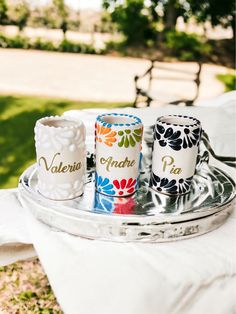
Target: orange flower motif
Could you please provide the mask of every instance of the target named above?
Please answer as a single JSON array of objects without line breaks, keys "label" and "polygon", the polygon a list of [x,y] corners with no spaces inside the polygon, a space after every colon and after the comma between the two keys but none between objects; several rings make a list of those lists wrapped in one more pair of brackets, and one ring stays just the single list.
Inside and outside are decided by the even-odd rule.
[{"label": "orange flower motif", "polygon": [[98,124],[96,126],[96,141],[100,142],[104,142],[106,145],[111,147],[116,141],[115,135],[116,137],[117,132],[111,130],[111,128],[102,126]]}]

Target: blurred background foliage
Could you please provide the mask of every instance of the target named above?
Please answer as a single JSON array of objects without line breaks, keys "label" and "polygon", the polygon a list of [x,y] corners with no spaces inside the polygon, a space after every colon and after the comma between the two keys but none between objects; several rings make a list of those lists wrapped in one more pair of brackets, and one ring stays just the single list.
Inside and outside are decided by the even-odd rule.
[{"label": "blurred background foliage", "polygon": [[[118,27],[125,35],[128,42],[139,44],[145,44],[149,40],[156,40],[158,26],[158,22],[162,24],[162,31],[175,30],[178,17],[182,16],[186,23],[190,18],[194,17],[198,23],[204,23],[208,21],[214,26],[219,25],[223,27],[231,26],[233,31],[233,35],[235,39],[235,1],[231,0],[225,0],[222,6],[222,1],[218,0],[183,0],[150,0],[148,6],[146,0],[126,0],[122,2],[115,0],[103,0],[103,6],[106,10],[110,11],[113,22],[117,23]],[[140,24],[142,24],[142,32],[140,29]],[[130,31],[132,28],[133,32]]]},{"label": "blurred background foliage", "polygon": [[[7,48],[18,48],[81,53],[116,54],[142,57],[157,58],[161,61],[170,58],[177,58],[181,60],[201,60],[225,65],[234,68],[235,12],[235,0],[227,0],[223,2],[219,0],[146,0],[101,0],[102,10],[88,27],[91,34],[91,42],[86,44],[66,39],[67,31],[84,31],[82,13],[67,6],[64,0],[56,0],[48,1],[45,5],[33,6],[25,0],[12,1],[0,0],[0,25],[16,25],[19,30],[19,34],[11,38],[3,32],[0,38],[0,47]],[[190,20],[204,28],[207,23],[213,27],[232,28],[232,39],[210,40],[206,36],[177,31],[177,20],[181,17],[186,24]],[[37,28],[61,29],[63,37],[59,43],[43,38],[28,38],[24,35],[23,31],[26,26]],[[92,33],[101,33],[118,34],[119,38],[107,40],[102,47],[95,47]]]},{"label": "blurred background foliage", "polygon": [[236,86],[236,77],[235,73],[229,73],[227,74],[218,74],[217,77],[225,86],[225,92],[229,92],[230,91],[235,90]]}]

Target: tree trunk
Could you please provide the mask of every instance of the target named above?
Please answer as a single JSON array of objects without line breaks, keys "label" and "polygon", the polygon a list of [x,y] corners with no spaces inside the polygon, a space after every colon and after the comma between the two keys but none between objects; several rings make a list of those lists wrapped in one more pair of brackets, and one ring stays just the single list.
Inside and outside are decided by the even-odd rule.
[{"label": "tree trunk", "polygon": [[63,20],[61,24],[61,28],[63,33],[63,38],[65,41],[66,37],[66,34],[68,27],[67,21],[65,20]]},{"label": "tree trunk", "polygon": [[236,21],[235,16],[233,13],[232,22],[231,20],[231,25],[233,33],[233,39],[235,43],[236,37]]},{"label": "tree trunk", "polygon": [[165,30],[175,30],[175,28],[177,20],[177,11],[175,5],[176,0],[169,0],[167,4],[166,9],[164,14]]}]

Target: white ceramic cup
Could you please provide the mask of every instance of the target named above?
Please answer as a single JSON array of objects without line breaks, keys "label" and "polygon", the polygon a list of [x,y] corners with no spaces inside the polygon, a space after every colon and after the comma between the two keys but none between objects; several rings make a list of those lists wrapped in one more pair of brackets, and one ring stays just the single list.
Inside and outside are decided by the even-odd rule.
[{"label": "white ceramic cup", "polygon": [[142,140],[143,126],[140,118],[129,114],[110,113],[108,114],[104,114],[97,117],[95,126],[96,144],[96,173],[95,182],[97,191],[103,194],[113,196],[125,196],[133,194],[136,190],[138,185],[139,170],[141,151],[141,144]]},{"label": "white ceramic cup", "polygon": [[72,199],[83,194],[83,190],[86,166],[85,132],[85,128],[82,122],[78,119],[74,120],[70,118],[57,116],[53,116],[43,118],[37,121],[35,128],[35,139],[38,173],[38,189],[41,194],[49,199],[58,200]]},{"label": "white ceramic cup", "polygon": [[157,191],[167,194],[184,194],[190,191],[192,179],[195,171],[199,144],[201,137],[202,130],[200,121],[192,117],[177,115],[168,115],[158,118],[154,127],[154,138],[152,162],[152,169],[150,181],[150,186]]}]

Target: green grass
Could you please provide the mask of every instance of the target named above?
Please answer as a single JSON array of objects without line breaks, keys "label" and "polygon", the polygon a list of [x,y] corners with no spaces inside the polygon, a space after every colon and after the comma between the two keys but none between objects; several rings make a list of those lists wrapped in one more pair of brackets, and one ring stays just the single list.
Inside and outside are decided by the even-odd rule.
[{"label": "green grass", "polygon": [[225,90],[226,92],[235,90],[236,88],[236,74],[234,73],[230,73],[228,74],[219,74],[217,75],[217,79],[221,81],[224,85],[225,86]]},{"label": "green grass", "polygon": [[24,313],[31,314],[29,313],[46,314],[63,314],[51,288],[51,287],[41,265],[38,259],[32,259],[30,260],[22,261],[9,265],[0,267],[0,313]]},{"label": "green grass", "polygon": [[0,95],[0,188],[9,188],[17,186],[19,176],[24,170],[27,167],[35,162],[34,136],[33,131],[36,120],[44,116],[60,114],[67,110],[75,109],[98,108],[109,108],[122,107],[130,105],[126,103],[104,103],[82,102],[59,99],[29,96],[12,96]]}]

